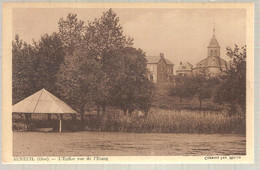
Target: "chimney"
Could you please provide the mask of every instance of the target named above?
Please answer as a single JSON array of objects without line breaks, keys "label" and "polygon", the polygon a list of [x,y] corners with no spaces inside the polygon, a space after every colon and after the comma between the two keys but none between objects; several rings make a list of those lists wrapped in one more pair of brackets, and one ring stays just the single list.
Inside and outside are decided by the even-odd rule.
[{"label": "chimney", "polygon": [[162,53],[160,53],[160,57],[163,58],[164,58],[164,54]]}]

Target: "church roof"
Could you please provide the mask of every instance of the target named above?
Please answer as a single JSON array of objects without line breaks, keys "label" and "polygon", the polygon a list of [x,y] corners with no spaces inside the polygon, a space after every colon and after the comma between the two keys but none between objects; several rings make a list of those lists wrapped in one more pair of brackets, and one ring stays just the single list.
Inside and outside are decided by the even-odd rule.
[{"label": "church roof", "polygon": [[[149,64],[156,64],[160,61],[161,57],[159,56],[146,56],[147,62]],[[174,65],[172,62],[164,57],[164,59],[166,63],[166,64],[173,65]]]},{"label": "church roof", "polygon": [[208,58],[206,58],[202,60],[197,63],[196,67],[207,67],[208,60],[207,62]]},{"label": "church roof", "polygon": [[220,63],[221,67],[223,67],[227,66],[228,68],[228,64],[224,59],[220,58]]},{"label": "church roof", "polygon": [[[204,59],[197,63],[196,67],[208,67],[208,62],[209,58],[205,58],[207,59]],[[224,59],[220,58],[220,65],[218,66],[222,67],[226,67],[227,63]]]},{"label": "church roof", "polygon": [[220,47],[216,38],[215,34],[214,33],[213,37],[212,37],[208,47],[210,47],[217,48],[215,47],[219,48]]}]

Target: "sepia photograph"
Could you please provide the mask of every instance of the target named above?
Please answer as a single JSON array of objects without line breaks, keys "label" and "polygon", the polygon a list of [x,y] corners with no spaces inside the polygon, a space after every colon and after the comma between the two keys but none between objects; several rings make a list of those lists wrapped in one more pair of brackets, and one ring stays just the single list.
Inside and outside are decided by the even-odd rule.
[{"label": "sepia photograph", "polygon": [[[201,157],[205,160],[236,159],[237,163],[244,157],[253,158],[253,86],[252,82],[253,70],[252,41],[249,37],[252,23],[247,23],[253,19],[248,11],[254,8],[252,4],[229,7],[213,4],[206,7],[201,4],[194,8],[190,5],[184,6],[161,4],[162,6],[123,5],[119,7],[115,4],[105,5],[100,4],[94,7],[85,3],[82,7],[76,6],[41,6],[36,3],[32,6],[22,6],[18,4],[9,11],[10,16],[7,20],[11,27],[7,43],[10,44],[9,53],[2,58],[9,58],[9,72],[7,76],[10,81],[6,85],[10,91],[7,101],[10,102],[10,113],[2,112],[10,117],[10,138],[11,155],[20,159],[27,157],[56,157],[63,161],[74,161],[71,157],[83,157],[90,156],[93,161],[108,161],[110,157],[120,157],[124,156],[135,157]],[[12,161],[18,161],[15,157]]]}]

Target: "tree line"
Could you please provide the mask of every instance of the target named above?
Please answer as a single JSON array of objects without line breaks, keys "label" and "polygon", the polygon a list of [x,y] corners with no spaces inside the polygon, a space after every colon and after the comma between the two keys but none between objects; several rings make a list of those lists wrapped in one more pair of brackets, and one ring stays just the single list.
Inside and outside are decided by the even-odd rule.
[{"label": "tree line", "polygon": [[[17,34],[12,42],[12,93],[13,105],[39,90],[44,88],[63,100],[80,113],[82,122],[84,122],[84,112],[91,108],[95,108],[98,114],[106,114],[106,110],[109,105],[120,109],[126,114],[130,114],[135,110],[140,110],[147,115],[152,105],[154,92],[154,84],[148,80],[148,73],[145,54],[141,49],[137,49],[133,47],[133,39],[123,34],[123,28],[119,23],[119,19],[113,10],[109,9],[100,17],[86,23],[78,19],[76,14],[68,14],[66,18],[61,18],[58,23],[59,32],[54,32],[50,35],[46,34],[42,36],[39,41],[35,41],[31,44],[24,42]],[[181,103],[183,98],[191,98],[196,97],[199,101],[200,107],[205,100],[212,98],[216,103],[228,105],[230,115],[237,113],[238,109],[242,109],[245,113],[246,105],[246,46],[239,49],[236,45],[234,49],[227,47],[227,54],[231,60],[229,69],[223,72],[216,78],[205,73],[195,74],[191,76],[176,76],[175,81],[175,86],[172,88],[171,95],[178,96]]]},{"label": "tree line", "polygon": [[236,44],[233,50],[230,46],[226,48],[227,52],[227,56],[231,59],[227,66],[227,70],[223,70],[218,76],[214,75],[214,76],[204,71],[190,75],[177,75],[175,79],[175,86],[171,90],[170,95],[179,97],[181,104],[182,99],[195,98],[199,101],[200,105],[199,107],[201,108],[203,102],[208,99],[213,99],[214,102],[218,104],[225,105],[228,107],[228,114],[233,115],[239,113],[246,113],[246,46],[241,47],[241,50]]},{"label": "tree line", "polygon": [[147,114],[151,106],[154,89],[153,83],[148,80],[148,72],[146,66],[147,61],[144,52],[140,49],[133,48],[133,39],[123,34],[123,28],[119,23],[119,19],[113,10],[109,8],[101,17],[87,23],[78,19],[76,14],[70,14],[65,18],[61,18],[58,23],[59,31],[55,32],[50,35],[46,34],[41,37],[39,41],[29,44],[20,39],[17,34],[12,43],[12,56],[13,63],[12,70],[13,82],[12,86],[13,96],[13,105],[28,96],[43,88],[58,96],[70,105],[81,114],[81,120],[84,121],[84,112],[90,108],[95,107],[100,114],[105,114],[108,106],[116,107],[122,110],[125,114],[130,114],[135,110],[140,110]]}]

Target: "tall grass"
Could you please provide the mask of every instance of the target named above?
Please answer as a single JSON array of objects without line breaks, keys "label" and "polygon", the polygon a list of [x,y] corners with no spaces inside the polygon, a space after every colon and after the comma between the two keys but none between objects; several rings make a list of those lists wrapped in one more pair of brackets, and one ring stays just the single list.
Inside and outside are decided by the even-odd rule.
[{"label": "tall grass", "polygon": [[[86,116],[85,121],[85,130],[90,131],[124,132],[147,133],[202,133],[206,134],[219,133],[245,133],[246,127],[246,122],[245,117],[238,115],[232,116],[228,116],[225,111],[205,111],[183,110],[166,110],[157,108],[153,108],[150,112],[147,117],[141,116],[137,114],[134,114],[130,116],[126,116],[122,113],[118,111],[111,111],[106,114],[107,115],[101,116],[94,115],[90,116]],[[36,127],[51,127],[58,132],[58,127],[59,123],[57,119],[48,120],[44,119],[32,119],[30,125]],[[81,130],[81,124],[79,119],[74,120],[72,119],[64,119],[62,125],[64,131],[77,131]],[[17,123],[12,125],[17,126]]]},{"label": "tall grass", "polygon": [[125,132],[150,133],[204,133],[208,134],[215,133],[245,133],[246,126],[245,123],[245,118],[238,115],[230,117],[223,112],[209,111],[195,111],[181,110],[177,111],[158,109],[153,109],[147,117],[140,117],[136,115],[126,116],[121,113],[117,114],[109,114],[103,117],[96,117],[88,120],[86,127],[87,130],[96,131],[102,131]]}]

